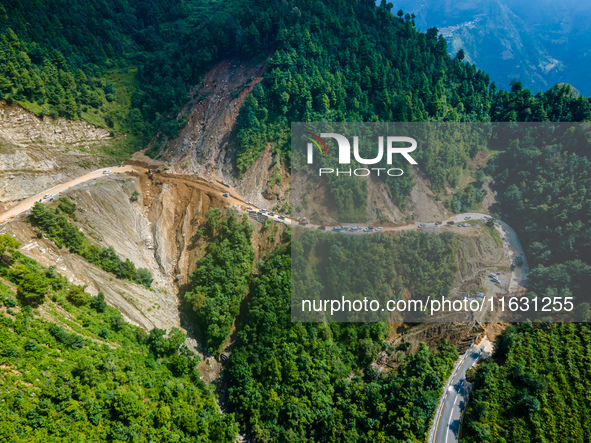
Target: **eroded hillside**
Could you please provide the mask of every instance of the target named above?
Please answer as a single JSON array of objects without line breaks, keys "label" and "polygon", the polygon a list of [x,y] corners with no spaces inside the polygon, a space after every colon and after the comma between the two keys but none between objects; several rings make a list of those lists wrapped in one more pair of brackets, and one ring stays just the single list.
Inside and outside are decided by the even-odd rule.
[{"label": "eroded hillside", "polygon": [[0,211],[7,208],[23,199],[81,175],[100,166],[108,157],[101,152],[100,148],[113,141],[109,131],[92,125],[82,120],[75,121],[63,119],[39,118],[16,103],[8,104],[4,101],[0,101],[0,183]]},{"label": "eroded hillside", "polygon": [[[192,90],[190,101],[179,115],[178,119],[187,118],[187,122],[177,138],[168,139],[161,134],[152,141],[148,150],[169,164],[171,171],[177,174],[196,175],[218,183],[229,183],[247,200],[259,206],[271,208],[289,203],[292,196],[289,189],[302,184],[293,183],[288,167],[274,153],[273,145],[270,140],[255,161],[246,171],[239,173],[236,167],[236,155],[239,145],[236,127],[242,104],[249,93],[263,78],[266,60],[256,63],[234,58],[219,62],[205,74],[203,81]],[[448,211],[432,190],[430,180],[418,170],[410,171],[414,183],[403,210],[389,198],[383,198],[390,194],[382,181],[372,180],[368,185],[367,220],[373,222],[384,217],[393,224],[403,223],[408,220],[434,221],[447,215]],[[326,218],[336,220],[336,211],[324,202],[317,202],[316,210]],[[448,189],[446,193],[451,194],[454,190]],[[319,188],[326,185],[318,183]]]},{"label": "eroded hillside", "polygon": [[[222,195],[222,189],[203,180],[169,174],[155,174],[151,179],[145,174],[133,173],[94,180],[61,195],[76,204],[76,219],[71,222],[93,242],[101,247],[111,246],[123,260],[128,259],[138,267],[146,267],[155,278],[151,290],[134,283],[118,279],[77,255],[57,247],[53,241],[38,236],[34,227],[22,216],[2,226],[2,232],[11,233],[22,242],[21,251],[48,267],[53,265],[73,283],[88,286],[86,291],[94,295],[101,291],[105,293],[106,300],[121,311],[128,321],[147,329],[181,327],[191,334],[192,325],[183,320],[180,300],[198,259],[205,253],[208,244],[197,232],[210,209],[234,210],[241,217],[246,206],[233,199],[231,205]],[[254,227],[253,241],[258,258],[276,248],[281,232],[271,238],[261,223],[251,220]],[[190,340],[194,348],[198,348],[196,340]],[[58,206],[56,200],[48,206]],[[137,191],[137,200],[131,196]]]},{"label": "eroded hillside", "polygon": [[[32,226],[21,217],[2,227],[23,242],[21,250],[46,266],[54,265],[74,283],[88,286],[88,293],[104,292],[108,302],[119,309],[128,321],[147,329],[181,327],[189,336],[187,342],[195,351],[200,351],[199,329],[183,314],[182,295],[190,288],[189,277],[195,271],[197,262],[206,252],[208,244],[198,232],[209,210],[213,208],[245,214],[246,200],[267,208],[286,200],[290,183],[286,169],[276,161],[270,143],[247,172],[238,177],[233,166],[236,144],[234,127],[241,103],[249,90],[260,80],[264,63],[249,66],[228,60],[215,66],[195,93],[189,122],[177,139],[168,141],[167,155],[158,161],[153,161],[138,153],[131,162],[136,172],[125,175],[119,174],[94,180],[62,194],[77,205],[75,226],[100,247],[111,246],[119,256],[149,270],[155,279],[151,290],[132,282],[120,280],[79,256],[57,247],[53,241],[38,237]],[[106,131],[78,122],[40,120],[15,105],[5,109],[3,139],[4,171],[10,171],[15,182],[32,183],[30,188],[7,185],[4,192],[23,198],[53,185],[84,174],[88,166],[100,161],[91,148],[110,137]],[[382,196],[387,191],[381,182],[370,182],[368,188],[367,218],[373,221],[386,216],[392,226],[412,220],[431,221],[448,216],[447,211],[432,192],[428,178],[413,172],[414,185],[404,211]],[[457,250],[458,271],[455,292],[460,295],[479,286],[483,272],[506,264],[502,249],[485,230],[469,229],[463,231]],[[445,338],[454,344],[462,345],[468,333],[466,325],[450,326],[445,331],[430,326],[412,334],[411,350],[415,350],[421,340],[436,346]],[[257,261],[279,244],[285,225],[275,225],[270,229],[250,218],[254,228],[253,241]],[[217,382],[224,365],[209,356],[198,367],[206,382]],[[335,209],[321,201],[310,201],[320,214],[330,217]],[[233,348],[236,328],[232,329],[221,351],[228,352]],[[239,329],[246,324],[246,306],[237,320]],[[407,328],[391,330],[390,340],[396,340]],[[231,198],[222,197],[222,193],[229,190]],[[148,168],[154,171],[152,177],[147,174]],[[235,184],[230,189],[221,183]]]}]

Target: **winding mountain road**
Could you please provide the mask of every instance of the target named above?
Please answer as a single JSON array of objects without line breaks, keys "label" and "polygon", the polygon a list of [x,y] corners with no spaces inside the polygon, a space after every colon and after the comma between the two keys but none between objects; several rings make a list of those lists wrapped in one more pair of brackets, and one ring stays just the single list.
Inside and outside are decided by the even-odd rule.
[{"label": "winding mountain road", "polygon": [[[429,435],[428,443],[453,443],[459,440],[461,423],[468,400],[471,387],[466,380],[466,371],[477,363],[479,359],[490,356],[484,353],[483,343],[479,345],[472,346],[458,362],[446,384],[436,412],[435,419]],[[146,174],[146,168],[136,166],[127,165],[99,169],[40,193],[21,202],[0,215],[0,224],[30,209],[38,201],[46,202],[50,199],[44,198],[46,194],[56,195],[69,189],[92,180],[116,174],[135,172],[142,174]],[[529,267],[523,249],[515,232],[507,223],[501,221],[495,226],[502,239],[506,257],[512,261],[521,255],[524,265],[516,267],[512,272],[506,294],[515,294],[525,285],[529,272]],[[491,215],[475,212],[454,215],[440,224],[430,223],[416,223],[407,225],[391,227],[384,227],[382,232],[416,230],[420,228],[428,232],[434,232],[444,226],[449,226],[446,222],[453,221],[454,230],[461,223],[476,219],[485,219]],[[231,191],[231,195],[227,198],[229,203],[243,211],[247,211],[247,203],[232,189],[228,190],[220,185],[206,181],[200,186],[206,186],[211,191],[220,193]],[[284,223],[290,223],[294,226],[298,226],[298,222],[286,217]],[[364,235],[362,231],[352,232],[347,230],[346,235]],[[308,224],[305,229],[318,229],[317,225]],[[331,233],[331,227],[326,227],[326,234]],[[270,218],[276,221],[281,221],[275,216]],[[104,174],[106,170],[111,170],[111,174]],[[259,210],[251,204],[253,210]],[[373,234],[377,231],[367,232]]]},{"label": "winding mountain road", "polygon": [[[17,204],[0,215],[0,225],[18,215],[31,209],[36,202],[46,202],[50,199],[44,197],[48,194],[56,195],[83,183],[103,177],[107,177],[112,175],[133,172],[141,174],[146,174],[146,167],[123,165],[99,169],[44,191]],[[509,294],[517,293],[521,287],[524,287],[529,273],[529,267],[523,249],[515,232],[507,223],[501,221],[495,226],[502,240],[505,256],[513,262],[517,256],[521,256],[524,264],[515,268],[511,274],[507,292]],[[448,226],[447,222],[454,221],[454,229],[465,229],[457,227],[459,223],[477,219],[484,219],[491,216],[483,213],[472,212],[455,215],[441,222],[443,224],[429,223],[419,223],[390,227],[383,227],[381,232],[417,230],[421,228],[428,232],[435,232],[444,226]],[[238,195],[234,189],[227,189],[220,185],[203,179],[199,186],[206,188],[210,191],[223,193],[231,190],[230,196],[226,198],[228,203],[243,211],[247,211],[247,203]],[[347,231],[342,233],[349,235],[364,235],[362,230],[355,232]],[[289,218],[285,218],[284,223],[290,223],[294,226],[298,226],[298,222]],[[305,229],[318,229],[317,225],[308,224]],[[331,227],[326,227],[326,234],[331,233]],[[272,219],[279,222],[277,214]],[[260,209],[252,205],[253,210]],[[372,234],[378,231],[372,231],[368,234]],[[110,174],[104,173],[111,170]]]},{"label": "winding mountain road", "polygon": [[[489,340],[485,339],[478,345],[473,345],[458,361],[444,388],[440,401],[435,413],[435,418],[428,437],[428,443],[455,443],[459,441],[462,421],[472,387],[466,380],[466,371],[472,367],[481,359],[491,356],[491,348]],[[525,286],[529,273],[529,266],[522,246],[515,231],[504,221],[499,221],[495,226],[502,241],[505,256],[514,263],[518,256],[522,256],[523,264],[514,268],[511,272],[506,291],[506,295],[515,295]],[[421,228],[428,232],[434,232],[444,226],[448,226],[447,221],[454,221],[454,226],[461,231],[462,227],[458,227],[458,223],[470,223],[471,220],[489,218],[489,214],[470,212],[471,213],[458,214],[442,221],[442,224],[428,223],[415,223],[410,225],[391,227],[384,227],[382,231],[399,231],[416,230],[421,225],[425,225]],[[346,231],[347,234],[360,235],[361,231],[353,232]],[[317,229],[317,226],[307,225],[307,228]],[[327,226],[327,233],[331,229]]]},{"label": "winding mountain road", "polygon": [[[524,264],[515,268],[511,273],[507,291],[508,294],[516,294],[525,284],[529,274],[529,266],[523,248],[515,231],[505,221],[499,221],[495,226],[503,243],[504,255],[514,263],[517,257],[521,256]],[[416,222],[412,224],[389,227],[384,227],[380,232],[403,231],[422,229],[426,232],[434,232],[446,226],[451,226],[446,223],[453,221],[453,228],[460,231],[465,228],[459,227],[459,223],[469,223],[475,220],[483,220],[491,217],[490,214],[475,212],[469,212],[467,213],[457,214],[441,221],[441,225],[433,222],[427,223]],[[362,231],[351,232],[346,231],[340,234],[353,235],[362,235],[366,233]],[[307,229],[318,229],[319,225],[309,224],[304,227]],[[331,233],[332,226],[326,226],[326,234]],[[297,221],[286,219],[286,222],[290,221],[294,226],[298,225]],[[367,233],[372,234],[377,232],[375,230]]]},{"label": "winding mountain road", "polygon": [[[107,177],[112,175],[133,172],[141,174],[146,174],[146,167],[125,165],[99,169],[44,191],[17,204],[0,215],[0,224],[4,223],[10,219],[31,209],[36,202],[46,202],[50,199],[43,197],[48,194],[56,195],[83,183],[103,177]],[[502,238],[506,257],[513,261],[517,256],[521,256],[523,260],[523,265],[513,270],[508,287],[508,294],[515,293],[524,286],[529,273],[529,269],[523,249],[515,232],[507,223],[501,221],[495,226]],[[455,215],[445,220],[439,225],[432,222],[422,224],[418,222],[406,225],[390,227],[384,227],[382,232],[416,230],[422,227],[426,232],[433,232],[447,225],[448,221],[453,221],[456,228],[460,222],[468,222],[473,219],[484,219],[490,215],[483,213],[472,212]],[[227,189],[218,184],[206,181],[199,184],[214,192],[222,192],[231,191],[228,202],[242,210],[247,211],[247,203],[232,189]],[[297,221],[286,217],[284,223],[290,223],[294,226],[298,226]],[[347,231],[347,235],[364,235],[362,231],[353,232]],[[317,225],[307,224],[306,229],[318,229]],[[327,227],[326,234],[330,233],[331,227]],[[276,221],[281,221],[276,217],[270,217]],[[253,210],[260,209],[252,205]],[[111,174],[104,174],[109,170]],[[464,229],[460,227],[456,229]]]}]

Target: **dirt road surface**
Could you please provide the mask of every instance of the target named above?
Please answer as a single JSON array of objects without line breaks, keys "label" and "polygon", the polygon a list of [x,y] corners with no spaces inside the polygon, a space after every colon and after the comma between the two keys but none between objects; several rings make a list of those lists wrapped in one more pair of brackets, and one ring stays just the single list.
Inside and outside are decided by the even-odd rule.
[{"label": "dirt road surface", "polygon": [[[459,362],[442,397],[442,402],[436,413],[435,431],[428,441],[443,442],[458,441],[462,415],[468,400],[469,388],[465,380],[465,371],[483,357],[486,352],[480,345],[475,347],[464,357]],[[28,210],[38,201],[47,202],[46,194],[56,195],[69,189],[89,181],[114,174],[146,174],[146,167],[127,165],[100,169],[54,187],[25,200],[0,215],[0,224]],[[515,294],[525,285],[529,272],[529,267],[523,249],[515,231],[505,222],[500,222],[495,226],[502,239],[506,257],[513,261],[521,255],[524,265],[515,267],[511,274],[507,294]],[[219,183],[203,178],[163,173],[158,176],[190,181],[197,186],[210,192],[229,193],[226,198],[228,205],[242,211],[252,210],[256,212],[260,209],[244,200],[233,188],[226,187]],[[471,212],[452,216],[438,224],[417,222],[412,224],[392,227],[384,227],[382,232],[393,231],[404,231],[422,229],[428,232],[435,232],[445,226],[451,226],[459,232],[464,228],[458,226],[459,223],[470,223],[470,220],[485,220],[491,216],[483,213]],[[282,221],[277,215],[269,217],[277,222],[289,223],[295,227],[299,227],[298,222],[286,217]],[[361,230],[354,232],[348,230],[340,233],[346,235],[354,235],[373,234],[381,231],[365,231]],[[308,224],[304,229],[319,229],[317,225]],[[332,233],[332,227],[326,226],[326,235]],[[105,170],[110,170],[112,174],[104,174]],[[452,220],[454,225],[448,225]]]},{"label": "dirt road surface", "polygon": [[92,172],[65,183],[56,186],[27,199],[0,215],[0,223],[3,223],[9,219],[18,215],[32,208],[36,202],[40,201],[45,202],[50,200],[43,197],[47,194],[56,195],[66,190],[91,180],[106,176],[105,171],[110,170],[113,174],[118,173],[124,173],[131,172],[138,168],[131,166],[116,166],[109,168],[103,168]]},{"label": "dirt road surface", "polygon": [[[523,248],[515,231],[505,221],[500,221],[495,227],[499,234],[503,243],[504,252],[507,258],[514,262],[517,257],[521,256],[523,260],[523,265],[515,267],[512,272],[508,286],[508,294],[517,294],[521,288],[525,286],[529,273],[529,266]],[[451,226],[459,232],[464,228],[459,226],[459,223],[469,223],[474,220],[486,220],[491,217],[489,214],[474,212],[469,212],[460,214],[454,215],[446,219],[441,220],[441,224],[416,222],[416,223],[391,227],[383,227],[383,231],[376,231],[364,232],[361,230],[355,232],[347,231],[340,233],[351,235],[362,235],[367,233],[372,234],[378,232],[405,231],[422,229],[427,232],[433,232],[446,226]],[[318,225],[309,224],[304,227],[310,229],[318,229]],[[332,227],[326,226],[325,233],[333,233]],[[286,218],[286,222],[291,222],[295,227],[299,224],[295,221]],[[453,220],[454,225],[447,225]],[[346,227],[351,228],[353,225]]]},{"label": "dirt road surface", "polygon": [[[48,194],[56,195],[69,189],[89,181],[111,175],[104,172],[109,171],[113,174],[132,173],[145,174],[147,168],[133,165],[126,165],[100,169],[54,187],[27,199],[0,215],[0,224],[28,210],[37,202],[47,202],[50,198],[43,198]],[[505,253],[509,259],[514,260],[517,256],[521,256],[523,260],[523,265],[515,268],[511,274],[508,290],[508,293],[515,293],[525,285],[529,272],[529,267],[523,249],[515,232],[506,222],[500,222],[496,227],[502,239]],[[448,221],[453,221],[455,228],[459,223],[477,219],[486,219],[490,215],[481,213],[472,212],[455,215],[445,220],[441,224],[417,222],[413,224],[391,227],[384,227],[382,232],[415,230],[421,228],[430,231],[446,226]],[[209,189],[213,188],[221,193],[229,192],[227,199],[229,206],[233,206],[243,211],[247,211],[247,203],[236,193],[235,189],[224,187],[223,185],[199,178],[195,180],[186,176],[178,176],[180,178],[198,182],[200,186]],[[297,221],[286,217],[284,221],[298,227]],[[364,231],[360,230],[356,232],[346,231],[347,235],[363,235]],[[318,229],[317,225],[308,224],[305,229]],[[278,215],[269,218],[279,222]],[[326,227],[326,233],[331,233],[331,227]],[[162,175],[173,177],[176,175],[166,173]],[[254,210],[260,209],[253,205],[248,205]],[[378,231],[364,232],[372,234]]]}]

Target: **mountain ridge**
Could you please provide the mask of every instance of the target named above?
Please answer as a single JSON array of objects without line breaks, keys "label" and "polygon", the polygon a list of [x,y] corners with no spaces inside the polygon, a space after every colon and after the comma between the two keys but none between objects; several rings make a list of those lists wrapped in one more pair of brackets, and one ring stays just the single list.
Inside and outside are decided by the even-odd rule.
[{"label": "mountain ridge", "polygon": [[490,75],[500,87],[506,87],[515,77],[534,92],[547,89],[559,83],[569,83],[586,95],[591,95],[591,91],[586,80],[586,72],[591,64],[591,56],[586,48],[591,41],[591,27],[587,24],[591,16],[591,6],[582,2],[567,1],[557,2],[542,1],[525,7],[523,3],[516,0],[469,1],[457,0],[425,0],[419,3],[409,0],[404,0],[396,4],[406,12],[415,13],[417,28],[424,30],[435,25],[448,41],[450,55],[454,55],[463,48],[467,61],[476,64]]}]

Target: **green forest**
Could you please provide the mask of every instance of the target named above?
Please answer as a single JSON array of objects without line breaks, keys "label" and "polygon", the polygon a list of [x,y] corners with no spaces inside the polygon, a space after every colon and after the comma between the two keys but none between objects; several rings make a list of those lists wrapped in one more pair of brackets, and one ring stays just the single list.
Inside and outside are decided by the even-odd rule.
[{"label": "green forest", "polygon": [[[532,268],[528,283],[529,292],[543,296],[573,296],[580,301],[588,296],[587,289],[591,283],[591,228],[588,223],[591,218],[591,167],[588,130],[582,127],[556,126],[551,125],[543,128],[535,127],[521,135],[522,143],[513,142],[489,167],[491,174],[502,189],[509,223],[517,230]],[[584,320],[591,319],[587,303]]]},{"label": "green forest", "polygon": [[[238,333],[238,342],[228,365],[228,393],[230,405],[240,423],[244,423],[258,441],[279,441],[284,442],[307,441],[340,442],[395,442],[424,440],[443,385],[458,355],[454,347],[444,344],[435,353],[423,345],[417,353],[405,357],[403,352],[384,341],[387,331],[386,323],[306,323],[292,322],[289,310],[291,295],[291,260],[289,248],[284,247],[271,254],[262,264],[251,285],[251,299],[248,306],[248,322]],[[370,364],[380,352],[399,356],[399,369],[386,372],[377,371]]]},{"label": "green forest", "polygon": [[470,374],[469,380],[475,383],[464,419],[465,423],[462,429],[462,442],[532,442],[536,441],[573,442],[585,442],[591,433],[591,402],[587,394],[591,388],[591,377],[589,360],[591,356],[591,329],[587,323],[555,324],[541,324],[535,327],[529,322],[507,328],[498,341],[498,347],[493,358],[484,361],[477,370]]},{"label": "green forest", "polygon": [[[384,315],[379,312],[358,312],[339,313],[332,317],[327,313],[302,312],[301,299],[338,300],[342,297],[348,300],[361,300],[365,297],[379,301],[383,307],[388,300],[400,300],[405,288],[410,299],[426,301],[428,297],[447,297],[456,282],[457,261],[456,252],[461,238],[450,232],[435,235],[411,231],[394,237],[381,234],[359,236],[327,235],[318,231],[304,232],[291,244],[293,289],[292,308],[297,314],[294,320],[307,320],[314,317],[316,321],[385,321]],[[423,313],[416,313],[422,319]]]},{"label": "green forest", "polygon": [[[253,163],[270,140],[275,143],[277,153],[290,161],[289,122],[362,122],[395,121],[400,122],[583,121],[591,115],[590,99],[573,94],[569,85],[556,86],[546,92],[533,95],[517,81],[511,84],[509,90],[499,89],[489,76],[464,60],[461,54],[451,59],[447,53],[445,40],[434,27],[425,33],[415,31],[412,16],[396,17],[384,7],[375,8],[370,2],[302,2],[305,6],[292,10],[291,25],[278,31],[277,49],[268,61],[264,79],[247,99],[242,107],[237,125],[241,146],[237,154],[237,168],[243,172]],[[478,151],[478,143],[439,143],[437,139],[415,152],[421,170],[428,178],[434,191],[442,191],[446,186],[457,187],[462,173],[467,172],[469,159],[473,159]],[[412,186],[412,176],[393,177],[384,176],[392,200],[403,209]],[[358,190],[343,189],[344,181],[332,182],[328,179],[328,187],[336,201],[350,201],[362,207]],[[479,189],[471,189],[450,204],[454,209],[460,206],[472,207],[480,202]],[[357,221],[343,210],[346,221]]]},{"label": "green forest", "polygon": [[185,442],[233,442],[238,429],[232,415],[219,413],[213,396],[195,370],[198,359],[184,344],[186,336],[177,328],[167,331],[156,328],[149,332],[125,322],[118,310],[107,305],[102,292],[93,297],[81,287],[72,285],[53,268],[45,268],[15,250],[20,244],[9,235],[0,235],[0,367],[0,395],[3,405],[0,409],[0,440],[4,442],[82,442],[86,441]]},{"label": "green forest", "polygon": [[[589,144],[588,130],[584,127],[550,125],[543,128],[539,127],[522,137],[523,143],[512,142],[488,168],[501,188],[509,221],[522,239],[531,269],[527,284],[529,296],[573,296],[581,305],[576,309],[581,320],[590,321],[591,315],[588,299],[588,288],[591,283],[591,232],[588,222],[591,216]],[[498,340],[498,348],[493,359],[487,360],[472,375],[474,390],[466,415],[462,441],[479,442],[585,441],[590,432],[588,386],[591,376],[588,365],[591,331],[587,323],[525,323],[507,328]],[[569,106],[562,109],[568,114],[574,110]]]},{"label": "green forest", "polygon": [[[226,310],[235,309],[247,288],[250,294],[247,323],[239,330],[227,369],[228,402],[230,413],[220,415],[195,369],[197,358],[183,344],[185,337],[178,329],[145,331],[125,323],[116,309],[107,306],[102,294],[92,298],[82,287],[71,285],[52,268],[44,268],[16,251],[20,244],[9,235],[0,236],[0,292],[5,309],[0,309],[3,330],[0,362],[19,372],[5,371],[0,378],[0,397],[11,406],[3,414],[1,434],[14,441],[46,441],[51,438],[74,442],[81,433],[95,441],[231,441],[238,430],[235,420],[260,441],[341,441],[392,442],[424,439],[442,386],[458,356],[456,349],[444,343],[437,351],[422,345],[417,353],[406,355],[404,346],[394,347],[385,341],[388,326],[384,323],[305,324],[292,322],[290,314],[291,261],[289,245],[285,245],[258,263],[254,278],[250,280],[253,255],[250,243],[251,227],[238,222],[230,212],[224,218],[219,210],[209,212],[201,234],[210,237],[213,261],[202,267],[209,271],[192,276],[196,295],[204,291],[235,294],[235,299],[215,299]],[[380,352],[396,358],[398,369],[380,372],[371,365]],[[436,238],[415,234],[402,241],[405,247],[445,247],[432,245]],[[206,317],[212,320],[206,334],[228,326],[216,317]],[[235,312],[215,311],[208,311],[231,319]],[[218,336],[206,335],[212,347],[219,344]]]},{"label": "green forest", "polygon": [[207,212],[205,224],[199,229],[199,235],[204,237],[209,243],[206,255],[198,261],[196,270],[190,277],[191,290],[186,292],[184,296],[188,306],[195,319],[202,326],[206,346],[211,353],[217,353],[220,349],[229,333],[249,284],[249,280],[253,269],[254,251],[252,244],[252,228],[245,214],[240,222],[232,211],[224,217],[219,209],[211,209]]},{"label": "green forest", "polygon": [[[246,219],[214,208],[206,214],[197,239],[206,247],[185,291],[183,308],[200,328],[207,354],[217,354],[225,343],[239,313],[244,312],[249,320],[238,326],[225,374],[224,414],[220,413],[213,393],[198,376],[196,355],[184,345],[185,337],[179,329],[146,331],[126,323],[119,312],[107,305],[102,292],[94,297],[56,272],[15,251],[19,243],[7,234],[0,237],[0,441],[232,442],[239,431],[262,442],[424,442],[443,384],[459,354],[448,344],[410,354],[388,343],[386,323],[296,323],[291,319],[291,244],[285,241],[277,250],[255,262],[252,228]],[[450,58],[444,38],[435,27],[419,33],[410,14],[395,14],[391,3],[368,0],[152,0],[4,0],[0,6],[0,99],[18,103],[44,118],[83,119],[110,130],[138,150],[158,135],[163,139],[177,136],[188,118],[183,108],[202,84],[205,71],[220,60],[266,60],[265,76],[242,105],[235,130],[238,146],[234,161],[238,175],[243,174],[271,142],[275,161],[290,167],[291,121],[509,122],[587,122],[591,115],[590,101],[563,84],[534,95],[515,79],[506,89],[464,59],[463,51]],[[522,142],[498,147],[489,165],[463,187],[480,147],[465,140],[446,148],[438,137],[415,155],[435,194],[452,194],[445,203],[452,213],[476,209],[483,197],[484,172],[493,178],[503,199],[502,211],[522,241],[532,269],[528,284],[529,294],[583,297],[591,283],[591,169],[588,133],[580,132],[577,145],[567,144],[558,130],[551,144],[540,145],[534,132]],[[464,440],[478,442],[587,441],[589,434],[589,326],[582,324],[545,324],[511,326],[500,336],[497,353],[469,375],[475,386],[465,418]],[[315,291],[342,283],[356,291],[372,278],[379,290],[392,286],[396,298],[405,288],[417,298],[450,293],[457,269],[454,236],[413,233],[397,237],[366,236],[356,246],[339,236],[310,235],[307,256],[322,259],[309,280]],[[151,287],[152,275],[117,255],[113,248],[101,248],[77,229],[75,204],[65,199],[52,208],[36,204],[28,218],[37,232],[117,277]],[[353,220],[366,210],[366,190],[328,179],[327,184],[342,217]],[[404,210],[414,180],[407,174],[400,178],[383,177],[392,201]],[[373,363],[380,352],[396,359],[396,369],[380,372]],[[359,267],[342,253],[345,248],[369,248]],[[157,143],[148,153],[165,155],[166,145]],[[380,268],[372,258],[372,253],[387,257]],[[580,313],[591,320],[591,306],[583,305]]]},{"label": "green forest", "polygon": [[[498,88],[488,75],[465,61],[462,52],[450,59],[445,40],[434,27],[423,34],[415,30],[413,17],[393,15],[389,2],[377,7],[370,1],[322,1],[236,0],[231,3],[159,0],[154,2],[85,2],[54,0],[38,4],[29,0],[7,0],[0,11],[0,98],[17,101],[41,115],[83,118],[119,133],[133,134],[125,139],[139,148],[157,132],[172,138],[187,121],[180,108],[190,99],[189,91],[200,82],[205,70],[222,57],[253,58],[268,57],[264,79],[242,105],[236,129],[240,145],[236,157],[236,168],[243,173],[271,141],[276,155],[289,164],[290,121],[581,121],[589,117],[591,107],[587,98],[574,95],[567,84],[534,95],[515,80],[507,90]],[[422,172],[428,177],[435,191],[455,186],[477,152],[472,145],[457,144],[452,151],[433,144],[417,153]],[[411,175],[395,178],[384,177],[393,201],[403,209],[412,185]],[[469,189],[449,205],[458,209],[460,198],[473,207],[480,189]],[[333,195],[351,192],[330,186]]]},{"label": "green forest", "polygon": [[32,0],[6,0],[0,6],[0,97],[10,101],[17,101],[38,114],[54,117],[82,118],[118,132],[127,132],[137,136],[137,148],[158,130],[173,136],[186,121],[176,115],[187,100],[189,90],[198,84],[205,69],[220,57],[232,54],[251,56],[271,45],[277,31],[274,20],[289,8],[279,2],[257,2],[253,0],[218,2],[158,0],[151,2],[136,0],[124,2],[114,0],[104,1],[52,0],[40,2]]}]

